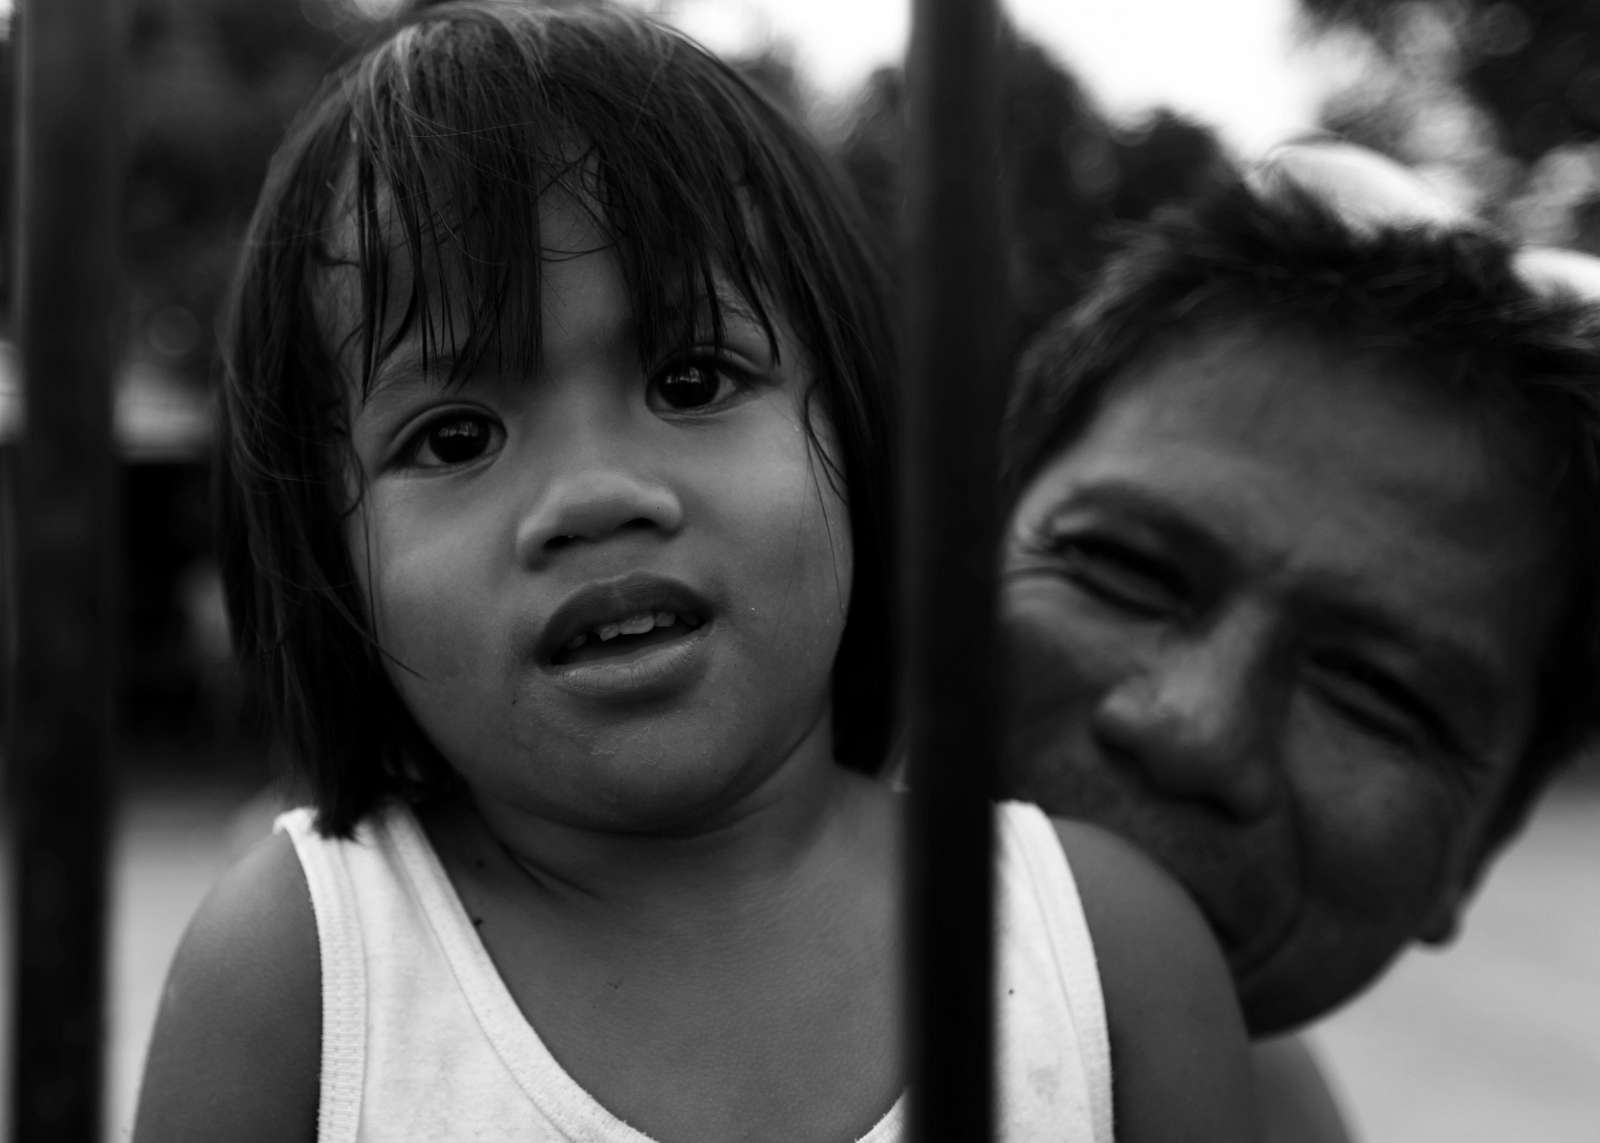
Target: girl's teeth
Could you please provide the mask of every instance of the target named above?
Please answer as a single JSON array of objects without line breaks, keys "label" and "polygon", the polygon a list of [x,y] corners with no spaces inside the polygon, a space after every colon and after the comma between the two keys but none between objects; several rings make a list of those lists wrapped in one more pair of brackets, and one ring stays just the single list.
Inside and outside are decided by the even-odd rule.
[{"label": "girl's teeth", "polygon": [[649,613],[644,613],[626,619],[617,625],[617,630],[629,635],[640,635],[653,630],[656,624],[655,617]]},{"label": "girl's teeth", "polygon": [[[661,627],[669,627],[681,622],[676,614],[669,611],[657,611],[638,614],[614,623],[607,623],[592,631],[575,636],[565,644],[565,651],[577,650],[592,638],[601,642],[609,642],[621,634],[640,635]],[[696,625],[687,620],[683,620],[684,625],[691,628]]]}]

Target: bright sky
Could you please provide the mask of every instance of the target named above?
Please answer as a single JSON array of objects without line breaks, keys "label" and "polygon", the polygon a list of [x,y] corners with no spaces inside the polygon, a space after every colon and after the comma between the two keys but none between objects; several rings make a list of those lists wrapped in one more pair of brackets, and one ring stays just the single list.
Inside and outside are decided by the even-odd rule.
[{"label": "bright sky", "polygon": [[[1019,26],[1066,59],[1112,116],[1127,117],[1164,103],[1214,127],[1236,149],[1248,156],[1313,123],[1319,92],[1326,88],[1332,64],[1325,58],[1295,49],[1295,0],[1001,0]],[[909,25],[911,0],[626,0],[640,8],[662,10],[714,50],[735,51],[774,32],[795,45],[806,73],[825,95],[842,96],[875,67],[902,55]],[[398,0],[348,0],[373,10],[390,9]],[[14,0],[0,0],[0,19],[10,13]]]},{"label": "bright sky", "polygon": [[[1295,49],[1295,0],[1002,0],[1016,24],[1069,62],[1110,114],[1124,118],[1164,103],[1216,128],[1235,148],[1248,155],[1311,125],[1328,70],[1321,58]],[[826,94],[846,92],[873,68],[902,54],[910,20],[910,0],[668,0],[659,7],[714,50],[737,50],[769,30],[795,44],[804,70]],[[649,0],[630,0],[640,7],[657,7]]]}]

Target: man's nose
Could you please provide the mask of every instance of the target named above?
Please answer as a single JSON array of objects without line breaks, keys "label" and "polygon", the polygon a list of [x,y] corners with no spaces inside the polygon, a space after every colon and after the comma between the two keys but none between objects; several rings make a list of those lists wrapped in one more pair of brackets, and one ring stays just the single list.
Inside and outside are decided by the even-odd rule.
[{"label": "man's nose", "polygon": [[1094,712],[1093,729],[1096,740],[1114,763],[1136,767],[1155,791],[1170,798],[1203,802],[1241,822],[1256,819],[1270,810],[1277,795],[1285,688],[1262,631],[1217,629],[1188,641],[1176,640],[1154,649],[1103,694]]}]

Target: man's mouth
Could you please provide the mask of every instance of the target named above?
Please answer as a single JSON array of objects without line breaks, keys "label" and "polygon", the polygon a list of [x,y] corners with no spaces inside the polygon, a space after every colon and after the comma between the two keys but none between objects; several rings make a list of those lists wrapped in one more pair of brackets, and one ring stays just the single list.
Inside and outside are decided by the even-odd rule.
[{"label": "man's mouth", "polygon": [[1294,930],[1304,902],[1294,879],[1299,871],[1294,867],[1283,867],[1283,855],[1264,853],[1251,862],[1241,857],[1227,871],[1226,889],[1207,893],[1197,879],[1194,870],[1175,870],[1197,901],[1215,933],[1237,981],[1246,978],[1276,957]]}]

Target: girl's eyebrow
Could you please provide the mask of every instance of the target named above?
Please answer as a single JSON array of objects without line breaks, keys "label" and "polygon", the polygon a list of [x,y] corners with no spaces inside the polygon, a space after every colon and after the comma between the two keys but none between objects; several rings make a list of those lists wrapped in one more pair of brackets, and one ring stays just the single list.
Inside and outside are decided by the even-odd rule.
[{"label": "girl's eyebrow", "polygon": [[692,305],[682,288],[669,289],[663,299],[663,315],[670,324],[692,331],[709,322],[713,305],[723,317],[763,326],[760,309],[730,283],[725,275],[718,273],[713,278],[713,290],[709,293],[697,288],[693,293]]},{"label": "girl's eyebrow", "polygon": [[682,326],[688,338],[701,338],[713,331],[711,308],[714,297],[722,328],[719,332],[746,354],[754,354],[759,343],[761,359],[775,365],[782,353],[777,315],[738,291],[720,274],[714,282],[715,293],[710,297],[701,295],[692,314],[684,314]]},{"label": "girl's eyebrow", "polygon": [[[735,289],[722,274],[714,278],[712,291],[694,290],[692,302],[682,288],[670,288],[660,298],[661,308],[653,323],[642,321],[637,314],[628,315],[623,331],[636,345],[653,336],[655,352],[680,351],[703,344],[717,334],[725,348],[738,348],[748,356],[756,353],[758,341],[762,360],[776,361],[779,351],[778,334],[773,315]],[[721,321],[713,322],[714,313]]]},{"label": "girl's eyebrow", "polygon": [[424,395],[431,396],[445,387],[445,381],[436,372],[423,368],[420,362],[413,360],[396,361],[391,359],[378,365],[373,374],[371,382],[362,397],[357,415],[366,413],[380,415],[388,411],[390,406],[402,407]]}]

